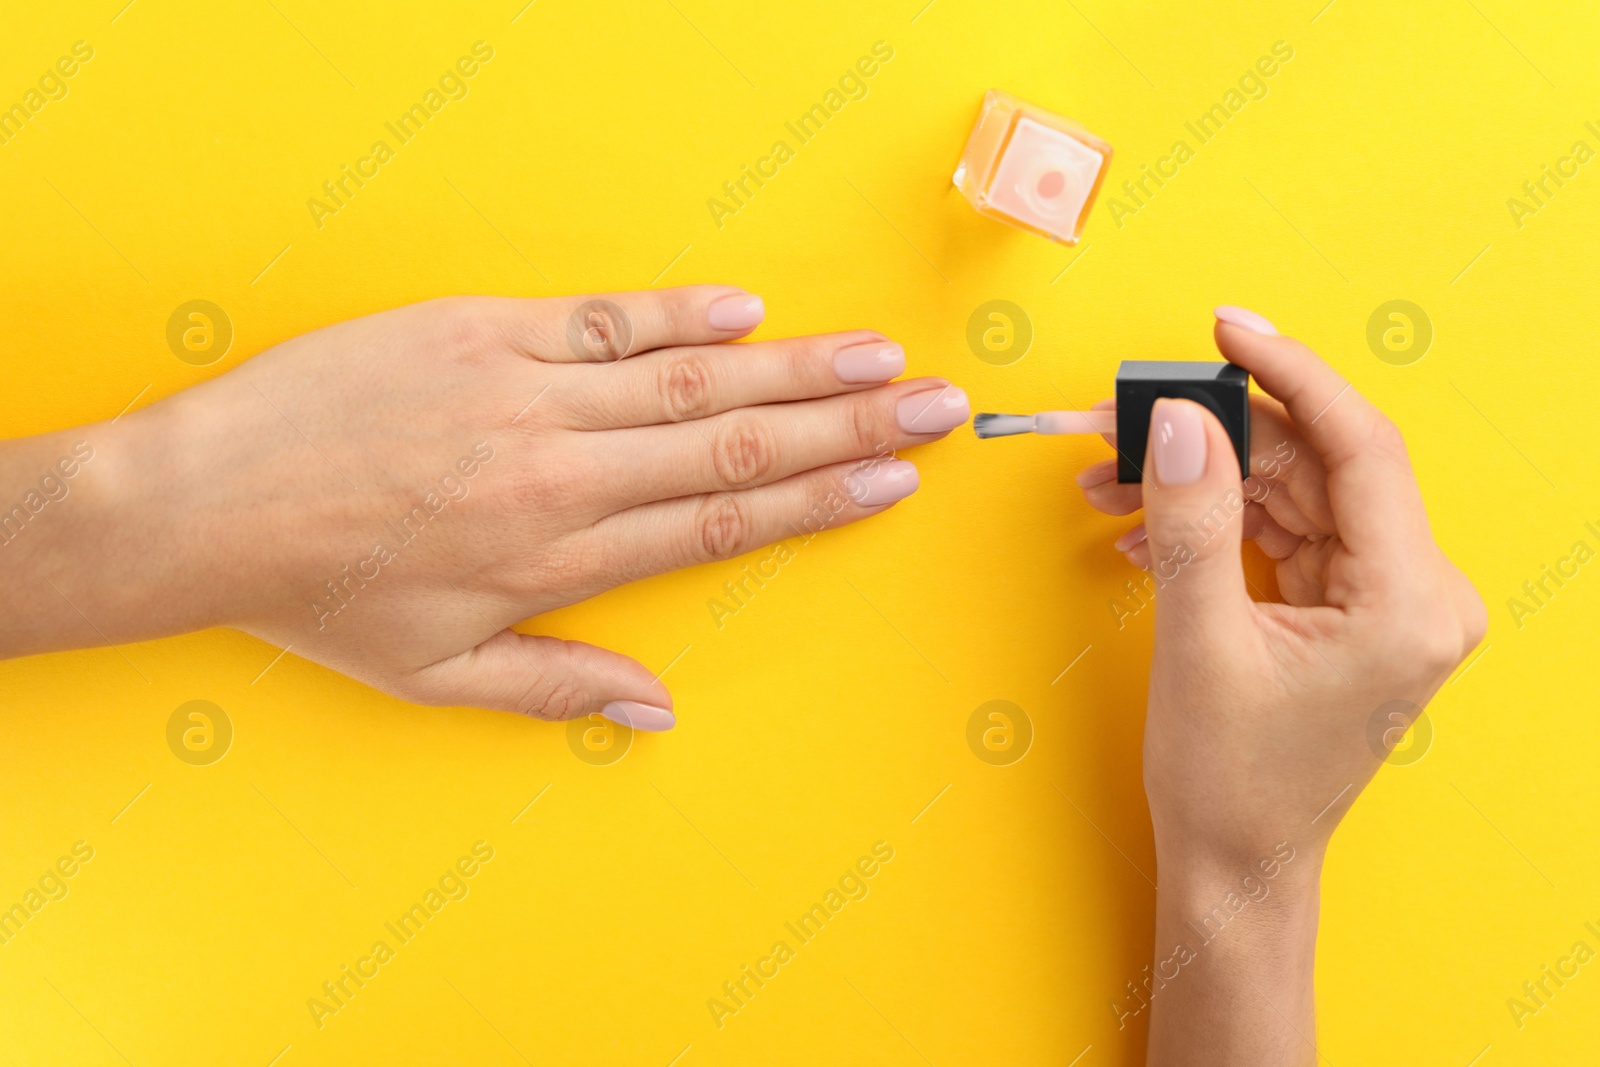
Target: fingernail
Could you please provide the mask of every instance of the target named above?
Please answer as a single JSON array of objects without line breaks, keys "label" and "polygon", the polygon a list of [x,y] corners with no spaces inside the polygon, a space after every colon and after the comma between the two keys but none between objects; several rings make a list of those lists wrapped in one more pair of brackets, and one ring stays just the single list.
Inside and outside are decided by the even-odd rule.
[{"label": "fingernail", "polygon": [[839,350],[834,357],[833,364],[836,375],[842,383],[886,382],[904,372],[906,365],[905,353],[901,345],[891,342],[874,341],[850,345]]},{"label": "fingernail", "polygon": [[601,710],[601,714],[612,721],[639,731],[657,732],[672,729],[677,721],[670,710],[641,702],[626,700],[608,702]]},{"label": "fingernail", "polygon": [[1152,414],[1155,470],[1158,482],[1166,486],[1182,486],[1192,484],[1199,480],[1205,470],[1207,455],[1207,440],[1200,407],[1191,402],[1162,399],[1157,401]]},{"label": "fingernail", "polygon": [[1126,553],[1133,548],[1147,539],[1147,533],[1145,525],[1141,523],[1118,538],[1114,543],[1114,548],[1118,551]]},{"label": "fingernail", "polygon": [[762,298],[752,294],[737,293],[723,296],[711,302],[707,309],[707,322],[714,329],[731,331],[751,329],[764,319],[764,304]]},{"label": "fingernail", "polygon": [[911,462],[903,460],[890,460],[866,466],[848,475],[844,481],[844,487],[851,500],[862,507],[870,507],[891,504],[907,497],[919,487],[920,481],[918,470]]},{"label": "fingernail", "polygon": [[966,422],[970,414],[970,407],[966,393],[952,385],[946,385],[940,388],[917,392],[903,398],[897,404],[897,423],[907,432],[925,434],[946,432]]},{"label": "fingernail", "polygon": [[1076,484],[1083,489],[1092,488],[1112,480],[1116,473],[1116,460],[1108,460],[1099,462],[1080,472],[1075,478]]},{"label": "fingernail", "polygon": [[1214,308],[1214,315],[1217,320],[1246,329],[1259,334],[1269,336],[1279,336],[1279,332],[1269,320],[1257,313],[1241,307],[1226,305]]}]

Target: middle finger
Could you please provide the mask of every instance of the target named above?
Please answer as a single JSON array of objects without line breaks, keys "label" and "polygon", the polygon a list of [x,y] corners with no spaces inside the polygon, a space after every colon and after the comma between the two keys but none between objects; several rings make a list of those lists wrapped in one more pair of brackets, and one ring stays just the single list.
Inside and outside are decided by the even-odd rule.
[{"label": "middle finger", "polygon": [[750,488],[829,464],[888,453],[941,438],[966,421],[971,411],[965,393],[941,378],[924,378],[888,385],[858,393],[790,403],[759,405],[681,424],[634,427],[593,434],[596,484],[606,486],[607,502],[616,509],[694,494]]},{"label": "middle finger", "polygon": [[769,341],[670,348],[640,355],[619,363],[575,367],[561,391],[578,430],[605,430],[689,421],[752,405],[801,400],[863,390],[889,381],[905,371],[906,359],[902,346],[873,331],[856,331]]}]

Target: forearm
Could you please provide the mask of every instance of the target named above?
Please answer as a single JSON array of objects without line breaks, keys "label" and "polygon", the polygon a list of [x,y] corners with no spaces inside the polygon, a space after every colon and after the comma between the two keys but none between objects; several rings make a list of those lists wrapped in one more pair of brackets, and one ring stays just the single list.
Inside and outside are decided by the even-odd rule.
[{"label": "forearm", "polygon": [[0,658],[152,638],[203,628],[225,620],[226,586],[214,565],[223,549],[184,525],[185,511],[174,498],[193,495],[191,463],[183,458],[186,429],[171,401],[121,419],[0,443]]},{"label": "forearm", "polygon": [[1148,1062],[1153,1067],[1296,1067],[1315,1063],[1314,959],[1320,891],[1321,853],[1285,842],[1248,861],[1222,862],[1191,856],[1176,848],[1160,855],[1154,962],[1149,977],[1150,1012]]}]

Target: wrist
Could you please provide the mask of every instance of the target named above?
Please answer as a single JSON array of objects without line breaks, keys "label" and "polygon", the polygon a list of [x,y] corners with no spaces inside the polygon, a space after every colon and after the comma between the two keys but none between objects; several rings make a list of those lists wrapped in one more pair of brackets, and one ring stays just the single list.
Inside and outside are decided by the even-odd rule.
[{"label": "wrist", "polygon": [[1202,898],[1233,892],[1248,895],[1272,896],[1276,889],[1293,890],[1295,896],[1303,896],[1308,888],[1314,889],[1319,882],[1324,858],[1324,846],[1320,839],[1304,841],[1288,840],[1216,843],[1186,839],[1180,842],[1163,841],[1158,833],[1156,847],[1160,889],[1164,893],[1170,888],[1179,899]]},{"label": "wrist", "polygon": [[94,629],[103,622],[101,615],[85,609],[91,591],[101,585],[97,555],[86,554],[83,546],[101,542],[106,525],[106,468],[114,466],[111,424],[95,424],[6,442],[0,446],[0,609],[0,656],[17,656],[106,642]]},{"label": "wrist", "polygon": [[239,566],[229,556],[248,555],[247,530],[218,525],[212,519],[242,505],[227,503],[238,458],[227,455],[227,442],[244,428],[226,425],[226,409],[215,413],[183,392],[110,423],[92,427],[104,455],[86,510],[84,539],[73,547],[72,559],[94,558],[108,613],[123,635],[111,635],[116,641],[149,639],[231,624],[239,612]]},{"label": "wrist", "polygon": [[[182,536],[180,508],[183,490],[173,484],[172,467],[181,448],[181,413],[167,402],[121,418],[7,443],[0,457],[0,505],[11,517],[0,543],[0,616],[0,657],[161,637],[218,623],[221,591],[201,556]],[[209,595],[194,597],[196,589],[209,589]]]},{"label": "wrist", "polygon": [[1314,954],[1320,904],[1321,850],[1278,841],[1250,862],[1193,851],[1158,854],[1157,961],[1169,954],[1181,961],[1198,957],[1204,960],[1199,972],[1238,974],[1267,989],[1282,978],[1309,972]]},{"label": "wrist", "polygon": [[1315,1030],[1313,982],[1323,851],[1280,841],[1249,861],[1238,858],[1253,853],[1194,848],[1158,849],[1158,887],[1153,961],[1123,1009],[1130,1016],[1151,1008],[1149,1036],[1150,1063],[1234,1064],[1244,1062],[1313,1062],[1307,1055],[1286,1055],[1291,1050],[1309,1051]]}]

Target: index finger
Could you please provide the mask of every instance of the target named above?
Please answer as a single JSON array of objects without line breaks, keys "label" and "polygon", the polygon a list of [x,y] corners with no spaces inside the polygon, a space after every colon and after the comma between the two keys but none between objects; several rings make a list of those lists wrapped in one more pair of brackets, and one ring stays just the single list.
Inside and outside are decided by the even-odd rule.
[{"label": "index finger", "polygon": [[1384,554],[1384,558],[1402,559],[1405,548],[1432,541],[1419,489],[1399,429],[1333,368],[1299,341],[1234,324],[1219,317],[1214,330],[1218,349],[1228,361],[1247,370],[1265,392],[1283,403],[1294,423],[1326,467],[1328,499],[1340,539],[1355,555]]},{"label": "index finger", "polygon": [[512,348],[524,355],[545,362],[611,362],[663,347],[707,344],[739,338],[753,331],[765,317],[762,298],[732,285],[695,285],[673,288],[592,295],[543,298],[482,298],[482,315],[496,323]]}]

